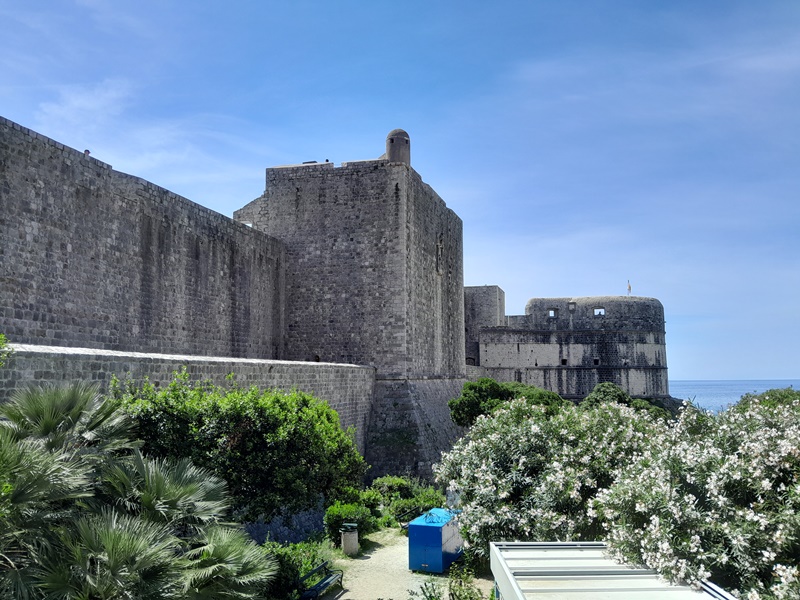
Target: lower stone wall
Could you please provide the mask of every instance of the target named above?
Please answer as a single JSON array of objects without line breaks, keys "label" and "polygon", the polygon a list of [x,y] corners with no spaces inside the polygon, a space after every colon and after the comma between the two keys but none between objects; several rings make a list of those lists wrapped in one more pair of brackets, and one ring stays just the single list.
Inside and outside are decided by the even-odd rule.
[{"label": "lower stone wall", "polygon": [[454,442],[467,431],[455,425],[450,417],[448,401],[460,395],[465,379],[419,379],[385,380],[377,379],[375,390],[375,397],[370,420],[366,460],[372,467],[369,476],[373,478],[386,473],[415,475],[427,479],[432,479],[432,465],[439,461],[442,453],[450,450]]},{"label": "lower stone wall", "polygon": [[624,368],[543,367],[535,368],[503,368],[482,366],[468,368],[467,375],[473,382],[481,377],[488,377],[501,382],[519,382],[556,392],[566,399],[578,400],[586,397],[599,382],[611,382],[622,388],[631,396],[637,398],[657,399],[669,397],[666,367]]},{"label": "lower stone wall", "polygon": [[490,376],[484,368],[480,366],[467,365],[466,370],[466,377],[468,381],[476,381],[481,378]]},{"label": "lower stone wall", "polygon": [[243,387],[256,386],[261,388],[288,389],[296,388],[325,400],[337,411],[344,427],[355,426],[358,449],[365,454],[368,422],[375,384],[375,368],[338,364],[157,354],[32,345],[12,344],[13,353],[4,368],[0,369],[0,402],[5,401],[15,390],[31,383],[41,384],[81,381],[95,382],[105,390],[114,374],[120,379],[142,380],[147,376],[154,385],[166,385],[172,380],[174,372],[186,367],[191,380],[208,380],[221,385],[226,383],[228,374],[234,373],[233,380]]}]

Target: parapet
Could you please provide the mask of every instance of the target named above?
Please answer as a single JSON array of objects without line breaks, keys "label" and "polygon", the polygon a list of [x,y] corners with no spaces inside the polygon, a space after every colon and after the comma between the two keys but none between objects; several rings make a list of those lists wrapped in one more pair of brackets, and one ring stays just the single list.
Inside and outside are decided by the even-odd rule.
[{"label": "parapet", "polygon": [[664,309],[660,301],[654,298],[631,296],[598,296],[596,297],[561,298],[533,298],[526,304],[525,315],[528,328],[546,330],[621,330],[664,331]]}]

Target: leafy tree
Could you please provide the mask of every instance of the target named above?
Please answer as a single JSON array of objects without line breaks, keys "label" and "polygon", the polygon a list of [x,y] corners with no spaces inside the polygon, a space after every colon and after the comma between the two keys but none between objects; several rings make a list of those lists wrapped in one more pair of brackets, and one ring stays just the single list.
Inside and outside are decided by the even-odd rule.
[{"label": "leafy tree", "polygon": [[580,402],[580,405],[585,408],[600,406],[609,403],[616,403],[628,406],[640,411],[645,411],[652,417],[664,420],[668,420],[672,418],[672,413],[646,399],[633,398],[621,388],[615,384],[610,382],[602,382],[597,384],[586,398]]},{"label": "leafy tree", "polygon": [[268,520],[283,511],[298,511],[317,506],[321,494],[330,502],[351,487],[360,486],[367,467],[355,444],[353,431],[342,429],[336,412],[323,401],[303,392],[260,391],[256,388],[227,390],[205,383],[191,384],[185,371],[164,389],[158,390],[146,383],[140,387],[130,384],[116,392],[128,414],[136,421],[144,452],[154,456],[189,459],[225,480],[232,497],[233,511],[237,518],[247,521]]},{"label": "leafy tree", "polygon": [[16,395],[0,409],[0,461],[0,597],[37,600],[47,598],[104,600],[108,599],[249,598],[275,574],[274,561],[238,531],[221,523],[228,502],[224,482],[187,461],[152,460],[142,456],[129,436],[132,424],[115,401],[101,398],[93,387],[78,384],[67,388],[33,388]]},{"label": "leafy tree", "polygon": [[515,382],[500,383],[490,378],[481,378],[475,382],[466,382],[459,397],[448,402],[453,422],[458,425],[467,427],[472,426],[477,418],[482,415],[489,415],[500,405],[510,400],[523,397],[533,404],[549,407],[549,414],[567,402],[557,394],[537,387]]}]

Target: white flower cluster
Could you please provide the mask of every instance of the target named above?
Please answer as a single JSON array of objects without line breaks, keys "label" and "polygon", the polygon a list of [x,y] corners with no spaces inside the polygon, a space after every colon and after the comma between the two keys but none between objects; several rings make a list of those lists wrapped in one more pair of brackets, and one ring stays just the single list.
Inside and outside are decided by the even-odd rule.
[{"label": "white flower cluster", "polygon": [[528,404],[523,398],[509,403],[490,417],[480,417],[467,435],[434,467],[438,480],[460,494],[462,514],[460,519],[466,540],[478,554],[486,555],[489,541],[514,540],[562,540],[595,539],[603,533],[599,522],[588,510],[588,501],[613,481],[615,470],[647,447],[654,436],[665,435],[666,426],[642,413],[616,403],[588,409],[567,406],[550,417],[546,408]]},{"label": "white flower cluster", "polygon": [[598,494],[592,505],[593,512],[604,521],[608,541],[620,557],[646,564],[671,579],[695,582],[708,577],[747,598],[800,599],[798,571],[800,560],[800,393],[783,394],[785,400],[777,404],[768,394],[747,397],[738,405],[716,416],[685,407],[678,421],[638,457],[622,469],[614,485]]},{"label": "white flower cluster", "polygon": [[524,399],[513,401],[490,417],[481,417],[435,468],[438,480],[461,495],[463,536],[479,555],[486,555],[489,541],[605,539],[620,558],[652,567],[669,579],[695,583],[707,578],[745,599],[800,599],[800,392],[783,390],[756,396],[747,396],[737,405],[717,416],[686,406],[678,419],[669,424],[627,407],[611,403],[592,408],[566,406],[550,417],[544,408],[528,404]]}]

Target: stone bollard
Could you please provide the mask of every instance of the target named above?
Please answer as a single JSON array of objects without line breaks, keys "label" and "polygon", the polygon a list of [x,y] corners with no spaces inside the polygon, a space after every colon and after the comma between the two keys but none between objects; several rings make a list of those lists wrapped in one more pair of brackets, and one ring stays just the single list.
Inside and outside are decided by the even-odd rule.
[{"label": "stone bollard", "polygon": [[358,552],[359,548],[357,524],[355,523],[343,523],[340,530],[341,538],[341,548],[344,554],[348,556],[355,556]]}]

